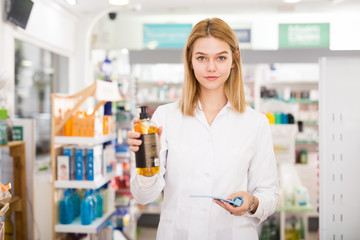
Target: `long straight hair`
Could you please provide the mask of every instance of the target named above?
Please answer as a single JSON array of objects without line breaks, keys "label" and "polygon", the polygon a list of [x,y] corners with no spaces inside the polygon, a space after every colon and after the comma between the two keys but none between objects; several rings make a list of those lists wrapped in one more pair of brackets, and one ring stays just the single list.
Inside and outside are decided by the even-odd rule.
[{"label": "long straight hair", "polygon": [[238,40],[235,34],[228,24],[218,18],[209,18],[201,21],[194,26],[187,40],[184,50],[184,65],[185,71],[184,82],[182,92],[182,96],[179,103],[182,114],[188,116],[194,116],[195,108],[199,100],[200,90],[199,82],[197,81],[192,68],[192,57],[194,42],[200,38],[213,37],[219,39],[228,43],[232,52],[232,57],[233,67],[228,78],[225,83],[224,88],[225,94],[233,109],[234,110],[240,113],[245,112],[246,103],[245,100],[241,64],[241,60]]}]

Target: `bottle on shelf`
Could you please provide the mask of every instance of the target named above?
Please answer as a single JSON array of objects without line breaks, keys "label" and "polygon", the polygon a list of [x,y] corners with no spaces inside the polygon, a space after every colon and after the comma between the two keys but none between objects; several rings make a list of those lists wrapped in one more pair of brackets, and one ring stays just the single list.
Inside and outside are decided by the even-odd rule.
[{"label": "bottle on shelf", "polygon": [[103,197],[100,191],[100,189],[97,189],[95,193],[96,200],[97,200],[96,217],[99,218],[103,216]]},{"label": "bottle on shelf", "polygon": [[158,155],[158,129],[155,123],[150,120],[148,111],[147,110],[147,106],[141,106],[141,110],[139,123],[134,125],[134,131],[141,133],[140,139],[143,141],[139,148],[139,151],[136,152],[136,169],[138,174],[146,176],[152,176],[160,172],[160,164]]},{"label": "bottle on shelf", "polygon": [[74,216],[75,218],[79,216],[80,214],[80,196],[76,189],[72,189],[72,193],[71,197],[73,202],[74,208]]},{"label": "bottle on shelf", "polygon": [[60,201],[60,223],[63,224],[71,224],[74,219],[74,207],[73,202],[71,198],[71,192],[70,190],[66,190],[64,194],[64,198]]},{"label": "bottle on shelf", "polygon": [[90,191],[91,200],[93,204],[92,205],[92,213],[91,211],[92,220],[95,220],[97,216],[97,200],[95,194],[94,196],[94,191],[92,188]]},{"label": "bottle on shelf", "polygon": [[90,190],[87,190],[84,198],[81,202],[81,212],[80,210],[81,218],[81,224],[84,225],[89,225],[92,223],[92,219],[93,203],[90,193]]}]

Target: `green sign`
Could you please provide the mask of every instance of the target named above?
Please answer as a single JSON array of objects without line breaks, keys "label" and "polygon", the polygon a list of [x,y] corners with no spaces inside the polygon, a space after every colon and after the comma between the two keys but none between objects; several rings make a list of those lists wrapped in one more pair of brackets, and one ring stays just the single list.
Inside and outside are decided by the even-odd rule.
[{"label": "green sign", "polygon": [[13,134],[12,132],[13,141],[23,141],[23,127],[21,126],[13,126]]},{"label": "green sign", "polygon": [[158,48],[183,48],[192,29],[192,24],[143,24],[143,41],[145,48],[153,49]]},{"label": "green sign", "polygon": [[329,37],[330,27],[329,23],[317,23],[313,24],[279,24],[279,48],[329,48]]}]

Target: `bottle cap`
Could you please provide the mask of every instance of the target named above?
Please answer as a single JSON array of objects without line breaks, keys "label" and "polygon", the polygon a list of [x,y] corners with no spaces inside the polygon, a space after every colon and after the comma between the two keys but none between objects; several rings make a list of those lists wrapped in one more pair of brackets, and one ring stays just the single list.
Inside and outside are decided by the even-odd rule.
[{"label": "bottle cap", "polygon": [[140,119],[145,119],[149,118],[149,113],[148,115],[147,108],[149,107],[145,106],[141,106],[140,109],[141,107]]}]

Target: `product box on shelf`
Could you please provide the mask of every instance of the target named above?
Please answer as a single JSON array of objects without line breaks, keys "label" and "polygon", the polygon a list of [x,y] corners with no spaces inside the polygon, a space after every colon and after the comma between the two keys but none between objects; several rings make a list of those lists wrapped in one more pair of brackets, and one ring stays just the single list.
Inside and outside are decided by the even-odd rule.
[{"label": "product box on shelf", "polygon": [[106,146],[105,147],[103,151],[103,173],[104,177],[111,175],[111,174],[115,169],[115,163],[116,165],[115,158],[115,150],[113,145],[111,144]]},{"label": "product box on shelf", "polygon": [[86,147],[86,170],[87,180],[94,180],[101,176],[101,175],[103,148],[101,144],[97,145],[91,146]]},{"label": "product box on shelf", "polygon": [[68,164],[69,174],[69,179],[67,180],[75,180],[75,171],[76,173],[75,167],[75,163],[76,159],[75,154],[75,150],[76,146],[72,145],[68,145],[63,147],[63,154],[64,156],[68,156],[69,160],[69,166]]},{"label": "product box on shelf", "polygon": [[77,146],[76,149],[76,180],[84,180],[85,170],[85,152],[86,152],[84,147],[82,146]]},{"label": "product box on shelf", "polygon": [[63,180],[65,181],[70,180],[70,160],[69,156],[66,156],[60,155],[58,156],[57,157],[57,180]]}]

